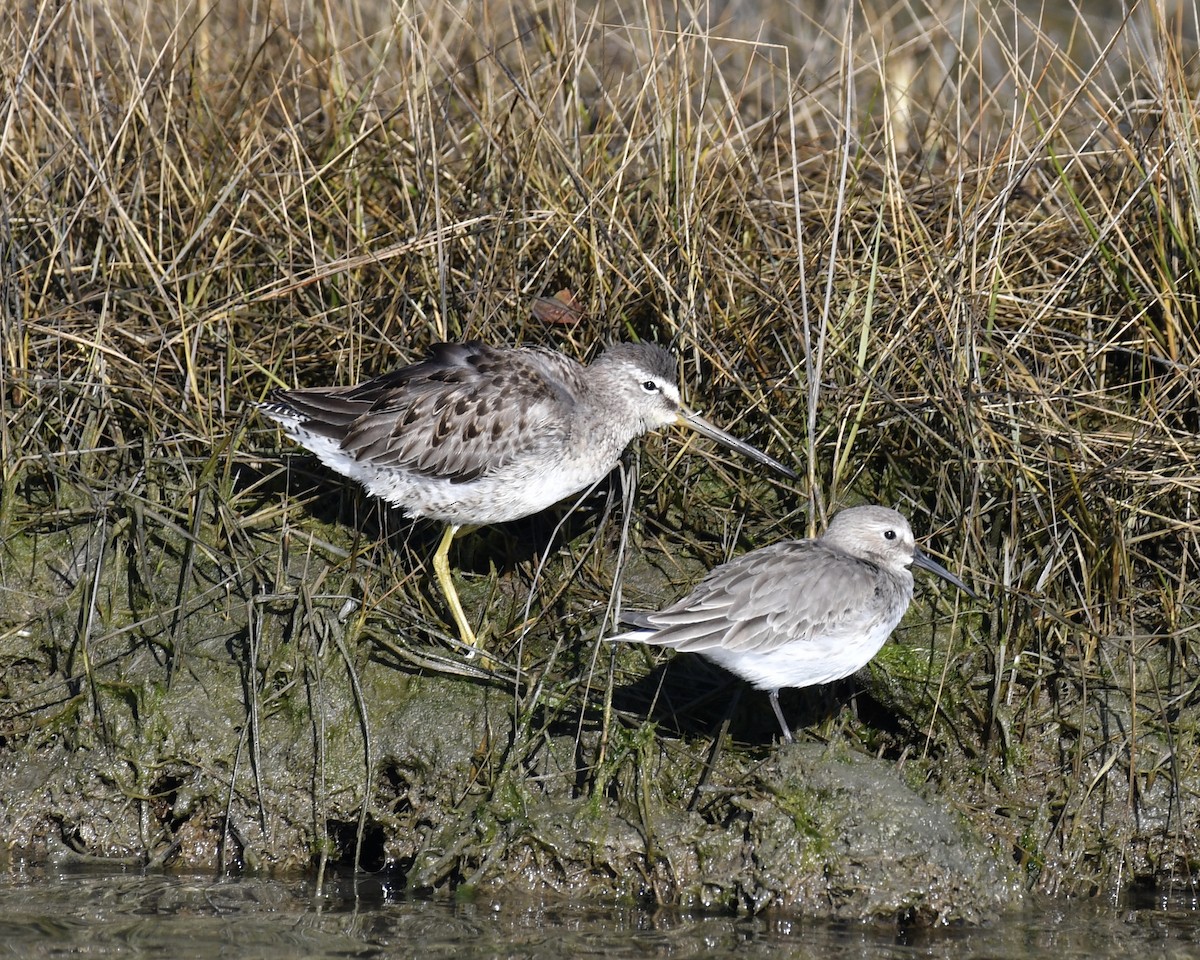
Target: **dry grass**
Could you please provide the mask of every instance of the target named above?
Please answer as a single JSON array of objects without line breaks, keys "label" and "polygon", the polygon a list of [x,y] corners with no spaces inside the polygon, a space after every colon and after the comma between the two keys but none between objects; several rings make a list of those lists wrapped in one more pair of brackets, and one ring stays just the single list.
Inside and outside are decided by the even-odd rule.
[{"label": "dry grass", "polygon": [[[670,596],[727,554],[821,527],[830,510],[859,499],[895,503],[988,600],[953,617],[928,656],[919,733],[886,749],[938,757],[928,776],[957,784],[978,818],[1044,888],[1103,886],[1118,876],[1180,877],[1197,852],[1186,828],[1200,814],[1195,650],[1197,535],[1197,219],[1200,191],[1194,12],[1149,0],[1123,19],[1041,23],[1001,3],[993,13],[960,4],[834,7],[820,17],[778,0],[763,23],[745,3],[677,12],[646,4],[373,3],[63,4],[26,0],[0,30],[0,239],[0,414],[5,740],[23,743],[59,711],[124,678],[129,659],[150,650],[170,678],[186,667],[188,616],[221,609],[209,636],[244,633],[262,642],[341,619],[354,639],[422,669],[464,671],[422,569],[432,532],[382,539],[375,510],[302,458],[291,460],[247,406],[274,384],[346,383],[387,369],[443,337],[546,343],[583,357],[599,343],[641,336],[675,345],[694,400],[728,428],[800,463],[806,482],[790,493],[668,438],[645,443],[636,505],[577,529],[535,582],[532,562],[487,575],[503,540],[462,544],[469,608],[487,612],[506,689],[520,671],[517,699],[573,718],[584,695],[603,713],[608,664],[600,636],[621,545],[666,572]],[[566,287],[586,310],[577,326],[534,319],[533,300]],[[104,569],[122,560],[123,595],[105,595]],[[554,526],[521,526],[535,559]],[[22,671],[47,674],[31,697]],[[50,549],[56,569],[28,562]]]}]

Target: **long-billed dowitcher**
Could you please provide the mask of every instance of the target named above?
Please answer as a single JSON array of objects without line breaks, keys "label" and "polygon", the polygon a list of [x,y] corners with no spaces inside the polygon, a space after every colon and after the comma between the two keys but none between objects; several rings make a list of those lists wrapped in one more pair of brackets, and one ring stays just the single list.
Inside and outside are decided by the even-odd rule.
[{"label": "long-billed dowitcher", "polygon": [[914,593],[910,564],[932,571],[972,597],[976,596],[964,583],[917,547],[909,523],[899,512],[880,506],[859,506],[838,512],[820,538],[786,541],[758,549],[712,569],[690,594],[660,612],[627,614],[627,621],[639,628],[616,636],[611,640],[638,641],[700,654],[768,693],[785,740],[793,740],[778,700],[779,689],[827,683],[856,673],[877,653],[904,615]]},{"label": "long-billed dowitcher", "polygon": [[454,536],[479,526],[518,519],[542,510],[597,483],[615,467],[624,449],[634,438],[676,422],[795,479],[793,470],[710,423],[681,403],[674,356],[657,345],[624,343],[607,348],[588,367],[552,350],[469,342],[433,344],[424,360],[358,385],[273,391],[259,409],[333,470],[358,481],[371,493],[415,516],[443,521],[447,526],[433,560],[435,573],[463,641],[477,645],[449,573],[448,551]]}]

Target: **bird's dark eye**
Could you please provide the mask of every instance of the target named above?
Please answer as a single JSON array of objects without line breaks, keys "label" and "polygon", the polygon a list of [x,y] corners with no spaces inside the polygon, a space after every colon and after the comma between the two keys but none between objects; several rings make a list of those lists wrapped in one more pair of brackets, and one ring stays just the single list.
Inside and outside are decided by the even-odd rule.
[{"label": "bird's dark eye", "polygon": [[648,393],[653,393],[658,391],[658,386],[653,380],[647,380],[642,383],[642,388]]},{"label": "bird's dark eye", "polygon": [[884,531],[884,538],[888,540],[895,540],[897,536],[896,532],[892,529],[888,529]]}]

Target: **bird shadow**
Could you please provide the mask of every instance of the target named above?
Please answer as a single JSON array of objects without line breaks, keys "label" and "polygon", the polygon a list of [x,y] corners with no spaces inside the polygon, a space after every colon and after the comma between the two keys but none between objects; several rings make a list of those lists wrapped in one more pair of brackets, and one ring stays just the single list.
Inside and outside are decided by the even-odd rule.
[{"label": "bird shadow", "polygon": [[[639,679],[614,689],[613,706],[624,713],[652,720],[665,734],[680,737],[712,736],[719,730],[726,717],[730,717],[729,733],[735,741],[753,746],[769,744],[780,739],[781,733],[766,692],[757,690],[724,669],[696,655],[678,654]],[[811,688],[782,690],[780,696],[781,706],[793,733],[813,728],[836,716],[848,700],[856,686],[852,679]]]}]

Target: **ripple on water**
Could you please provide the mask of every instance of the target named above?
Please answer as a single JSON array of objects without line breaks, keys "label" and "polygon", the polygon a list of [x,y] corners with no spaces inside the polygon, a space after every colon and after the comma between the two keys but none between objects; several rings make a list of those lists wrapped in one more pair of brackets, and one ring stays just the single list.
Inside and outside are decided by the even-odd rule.
[{"label": "ripple on water", "polygon": [[446,957],[586,958],[723,957],[860,958],[969,958],[1015,960],[1053,955],[1057,960],[1123,958],[1131,956],[1194,957],[1200,937],[1200,912],[1194,899],[1149,899],[1118,907],[1098,901],[1034,903],[987,926],[928,930],[848,923],[818,923],[770,914],[753,917],[705,916],[687,912],[585,904],[411,898],[395,894],[377,877],[355,884],[340,880],[319,897],[310,883],[252,879],[214,880],[156,874],[32,870],[0,876],[0,957],[179,957],[205,958],[386,957],[419,956],[424,960]]}]

